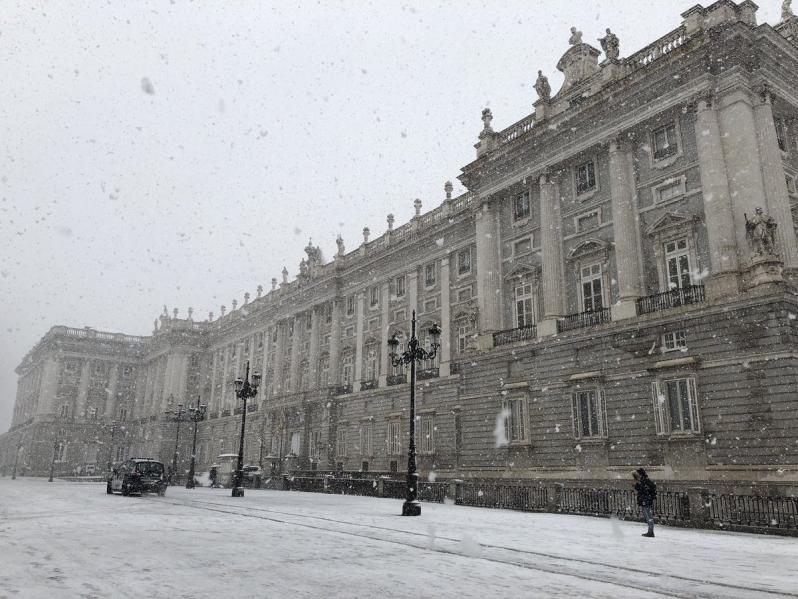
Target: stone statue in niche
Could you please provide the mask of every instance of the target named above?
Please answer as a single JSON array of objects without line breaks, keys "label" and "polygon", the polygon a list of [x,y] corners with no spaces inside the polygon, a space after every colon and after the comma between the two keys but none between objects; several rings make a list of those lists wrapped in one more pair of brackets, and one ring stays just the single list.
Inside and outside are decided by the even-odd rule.
[{"label": "stone statue in niche", "polygon": [[543,75],[541,70],[539,70],[537,79],[534,86],[540,100],[545,101],[549,101],[551,97],[551,88],[547,78]]},{"label": "stone statue in niche", "polygon": [[771,216],[764,212],[761,207],[757,207],[754,216],[749,220],[745,214],[746,235],[751,249],[755,256],[776,256],[776,251],[775,235],[777,227],[777,224]]},{"label": "stone statue in niche", "polygon": [[569,39],[569,45],[578,45],[582,43],[582,32],[577,30],[575,26],[570,28],[571,35]]},{"label": "stone statue in niche", "polygon": [[794,15],[791,6],[792,0],[784,0],[781,9],[781,13],[782,21],[786,22],[792,19]]},{"label": "stone statue in niche", "polygon": [[611,60],[617,60],[619,57],[619,39],[615,34],[611,32],[610,28],[606,28],[606,36],[598,40],[607,58]]}]

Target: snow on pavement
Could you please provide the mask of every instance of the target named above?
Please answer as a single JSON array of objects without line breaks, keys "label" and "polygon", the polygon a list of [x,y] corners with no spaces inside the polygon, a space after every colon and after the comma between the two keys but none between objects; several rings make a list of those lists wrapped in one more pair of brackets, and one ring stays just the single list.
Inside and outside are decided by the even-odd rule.
[{"label": "snow on pavement", "polygon": [[247,490],[245,498],[232,499],[229,490],[169,488],[166,498],[108,496],[103,485],[0,478],[0,598],[77,597],[279,597],[355,598],[376,597],[588,597],[592,598],[711,597],[723,598],[798,597],[798,539],[734,533],[658,527],[656,539],[641,538],[645,525],[608,519],[424,504],[420,518],[399,517],[402,501],[309,493]]}]

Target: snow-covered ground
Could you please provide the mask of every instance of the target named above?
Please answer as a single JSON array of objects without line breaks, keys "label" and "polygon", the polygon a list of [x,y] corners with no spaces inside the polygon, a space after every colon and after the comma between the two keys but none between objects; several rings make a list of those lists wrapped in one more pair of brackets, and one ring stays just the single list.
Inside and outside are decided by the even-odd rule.
[{"label": "snow-covered ground", "polygon": [[245,498],[231,499],[229,490],[169,488],[166,498],[107,496],[103,485],[0,478],[0,598],[147,597],[193,598],[208,597],[424,598],[485,597],[706,597],[721,598],[798,597],[798,539],[660,527],[654,540],[640,537],[645,525],[615,520],[425,504],[420,518],[399,517],[402,502],[394,500],[269,491],[247,490]]}]

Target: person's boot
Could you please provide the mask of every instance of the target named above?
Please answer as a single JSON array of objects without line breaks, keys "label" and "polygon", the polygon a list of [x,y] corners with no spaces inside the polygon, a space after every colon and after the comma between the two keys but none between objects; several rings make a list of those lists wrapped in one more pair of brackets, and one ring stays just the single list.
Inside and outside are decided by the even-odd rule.
[{"label": "person's boot", "polygon": [[649,537],[651,538],[655,537],[653,531],[649,531],[647,532],[642,534],[641,536],[645,537]]}]

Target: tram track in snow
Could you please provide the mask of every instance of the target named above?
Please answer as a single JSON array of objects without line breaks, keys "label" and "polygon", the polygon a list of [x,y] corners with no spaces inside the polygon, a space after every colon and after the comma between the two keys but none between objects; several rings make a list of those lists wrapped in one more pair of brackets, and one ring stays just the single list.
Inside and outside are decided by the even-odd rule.
[{"label": "tram track in snow", "polygon": [[759,587],[734,584],[663,573],[598,561],[480,542],[476,551],[465,548],[463,539],[405,530],[308,514],[248,505],[236,506],[225,503],[197,499],[177,500],[173,498],[157,498],[159,502],[267,521],[292,526],[307,528],[330,534],[339,534],[394,544],[471,559],[480,560],[607,584],[669,597],[688,599],[719,599],[798,598],[798,593],[780,591]]}]

